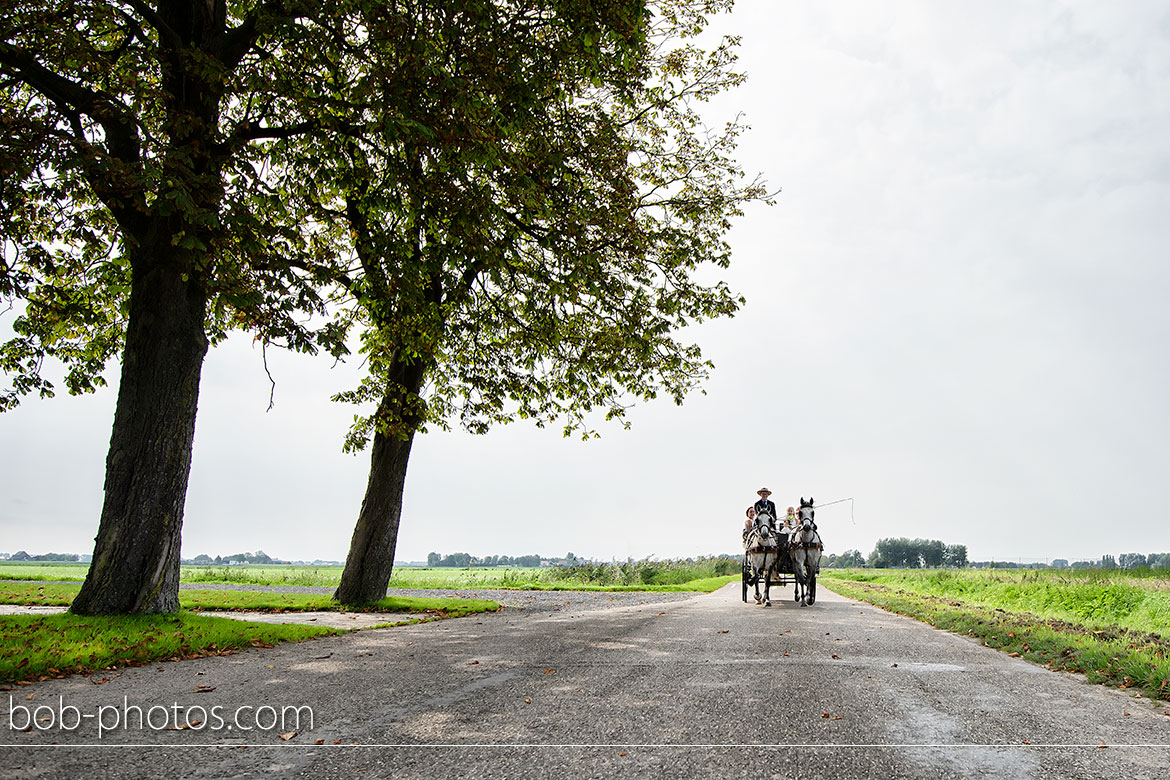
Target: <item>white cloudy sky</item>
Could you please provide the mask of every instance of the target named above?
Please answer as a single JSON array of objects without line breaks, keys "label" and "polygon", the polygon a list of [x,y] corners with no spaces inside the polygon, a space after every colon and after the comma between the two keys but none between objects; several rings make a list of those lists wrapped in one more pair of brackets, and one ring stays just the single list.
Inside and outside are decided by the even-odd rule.
[{"label": "white cloudy sky", "polygon": [[[419,561],[430,551],[661,558],[736,551],[743,509],[765,483],[781,506],[811,495],[822,501],[855,498],[818,514],[829,551],[870,550],[881,536],[927,537],[967,545],[972,559],[1037,559],[1170,550],[1166,488],[1170,471],[1170,308],[1170,11],[1162,2],[809,2],[743,0],[718,29],[743,35],[742,62],[750,83],[711,108],[713,118],[744,110],[752,127],[741,145],[741,162],[784,190],[775,207],[754,206],[733,230],[734,264],[727,279],[750,300],[740,317],[695,329],[691,334],[718,365],[704,396],[635,408],[631,432],[614,427],[589,444],[518,425],[484,435],[428,433],[414,447],[397,558]],[[272,413],[259,352],[241,338],[211,353],[205,366],[184,534],[183,556],[261,549],[284,558],[344,559],[365,483],[367,459],[339,453],[351,409],[328,403],[327,395],[352,383],[353,370],[286,355],[269,355],[278,386]],[[114,393],[30,403],[0,419],[0,550],[89,552],[96,529]]]}]

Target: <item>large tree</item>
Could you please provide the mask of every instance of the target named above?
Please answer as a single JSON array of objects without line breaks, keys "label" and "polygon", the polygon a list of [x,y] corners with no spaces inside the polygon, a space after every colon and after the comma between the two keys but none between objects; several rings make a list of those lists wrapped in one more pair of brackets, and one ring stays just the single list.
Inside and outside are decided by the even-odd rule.
[{"label": "large tree", "polygon": [[41,373],[46,356],[64,361],[68,390],[81,393],[103,383],[100,373],[108,357],[121,355],[121,373],[106,469],[104,500],[91,568],[72,609],[79,614],[176,611],[180,540],[202,362],[209,345],[232,327],[255,328],[267,339],[310,351],[320,343],[341,351],[334,327],[311,333],[297,316],[323,310],[315,279],[296,269],[304,238],[269,190],[264,162],[269,141],[302,133],[314,124],[281,95],[296,77],[299,50],[329,45],[308,17],[318,4],[293,0],[248,2],[168,0],[0,0],[0,242],[0,296],[20,303],[14,338],[0,348],[0,367],[12,377],[12,387],[0,399],[0,408],[11,408],[25,394],[53,395],[53,383]]},{"label": "large tree", "polygon": [[444,426],[455,420],[472,432],[521,418],[591,435],[591,411],[620,419],[631,402],[664,393],[678,402],[703,379],[709,366],[695,346],[678,340],[679,327],[734,312],[742,301],[720,281],[697,282],[696,268],[730,262],[724,234],[744,201],[764,195],[757,181],[746,184],[730,155],[740,126],[733,122],[714,131],[704,126],[695,105],[741,80],[732,70],[734,40],[719,41],[709,52],[694,44],[708,14],[729,7],[727,2],[524,0],[506,3],[408,2],[356,9],[363,21],[338,29],[350,57],[320,57],[311,64],[321,82],[338,83],[362,60],[364,78],[348,81],[346,95],[325,95],[299,110],[331,118],[331,132],[278,145],[288,171],[319,170],[320,177],[291,179],[282,185],[322,234],[345,235],[352,241],[351,263],[331,266],[360,330],[369,370],[361,386],[336,398],[374,407],[351,431],[346,446],[357,450],[372,441],[370,476],[336,598],[350,604],[382,598],[392,570],[412,438],[429,423]]}]

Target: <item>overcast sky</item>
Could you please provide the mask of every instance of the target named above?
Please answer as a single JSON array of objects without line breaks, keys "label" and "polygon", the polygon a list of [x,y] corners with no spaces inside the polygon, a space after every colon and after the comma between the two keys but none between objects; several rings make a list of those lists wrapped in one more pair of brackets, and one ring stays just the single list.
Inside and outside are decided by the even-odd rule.
[{"label": "overcast sky", "polygon": [[[714,121],[743,110],[752,128],[740,144],[740,162],[783,191],[774,207],[753,206],[732,230],[733,266],[725,278],[750,301],[739,317],[688,331],[717,366],[706,392],[678,408],[665,400],[631,409],[632,431],[604,426],[602,439],[586,443],[519,424],[481,435],[432,433],[415,440],[396,558],[421,561],[429,552],[665,558],[738,551],[743,510],[766,484],[780,507],[812,495],[821,503],[852,497],[817,514],[828,552],[869,551],[882,536],[926,537],[968,546],[970,559],[1098,558],[1102,553],[1170,552],[1170,362],[1170,12],[1164,2],[806,2],[742,0],[718,28],[740,36],[748,84],[710,107]],[[212,352],[205,363],[184,531],[183,556],[262,550],[278,558],[344,560],[364,489],[369,458],[339,452],[353,410],[326,399],[353,384],[356,368],[270,352],[269,363],[278,384],[273,412],[259,351],[238,337]],[[0,552],[92,552],[114,401],[113,388],[94,396],[30,402],[0,418]]]}]

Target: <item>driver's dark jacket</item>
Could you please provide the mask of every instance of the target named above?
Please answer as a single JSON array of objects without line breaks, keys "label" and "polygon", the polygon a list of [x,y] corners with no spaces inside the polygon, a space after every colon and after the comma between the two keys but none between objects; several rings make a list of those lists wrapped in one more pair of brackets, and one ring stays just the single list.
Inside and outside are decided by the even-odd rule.
[{"label": "driver's dark jacket", "polygon": [[778,518],[776,507],[774,503],[770,500],[761,499],[756,501],[754,505],[754,509],[757,515],[763,512],[767,512],[772,517],[774,521]]}]

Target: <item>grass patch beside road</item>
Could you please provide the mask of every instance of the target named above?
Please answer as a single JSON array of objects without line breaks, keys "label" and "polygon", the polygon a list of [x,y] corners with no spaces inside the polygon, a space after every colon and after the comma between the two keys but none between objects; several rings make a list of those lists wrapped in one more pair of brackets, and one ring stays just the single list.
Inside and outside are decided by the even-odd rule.
[{"label": "grass patch beside road", "polygon": [[[322,611],[404,612],[428,614],[439,617],[458,617],[473,613],[499,610],[500,605],[493,601],[459,598],[392,597],[359,607],[342,607],[328,595],[236,590],[184,589],[179,591],[180,607],[192,610],[235,610],[277,612]],[[80,584],[60,582],[38,583],[0,583],[0,603],[42,606],[68,606],[80,589]]]},{"label": "grass patch beside road", "polygon": [[[40,679],[77,673],[89,674],[111,668],[151,662],[229,653],[250,647],[267,647],[279,642],[300,640],[344,632],[306,624],[258,623],[199,615],[198,610],[242,610],[272,612],[341,611],[341,607],[327,595],[246,591],[180,590],[180,603],[184,610],[177,615],[88,617],[67,614],[0,616],[0,682]],[[391,597],[363,606],[359,611],[381,613],[410,613],[419,617],[417,622],[498,610],[501,606],[493,601],[458,598]],[[79,583],[47,582],[38,584],[0,583],[0,603],[48,606],[68,606],[81,588]]]},{"label": "grass patch beside road", "polygon": [[176,615],[89,617],[65,614],[36,616],[21,615],[0,617],[0,682],[36,680],[75,674],[105,673],[119,667],[140,665],[157,661],[231,654],[245,649],[270,647],[280,642],[305,640],[344,632],[335,629],[297,624],[265,624],[203,616],[183,612]]},{"label": "grass patch beside road", "polygon": [[942,629],[978,638],[984,645],[1008,652],[1054,669],[1085,674],[1090,681],[1138,691],[1152,698],[1170,700],[1170,637],[1163,635],[1170,620],[1152,623],[1161,614],[1168,594],[1157,587],[1143,588],[1133,582],[1160,582],[1159,578],[1134,578],[1131,582],[1108,576],[1096,582],[1084,576],[1061,582],[1056,572],[879,570],[823,570],[821,579],[834,591],[928,623]]}]

